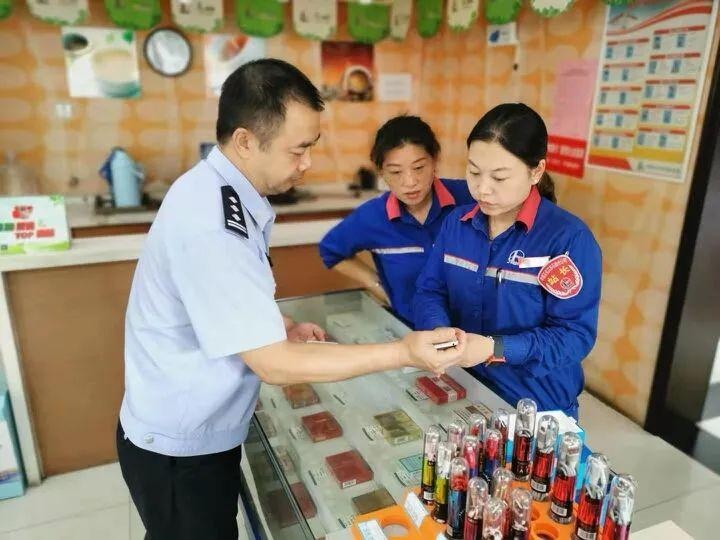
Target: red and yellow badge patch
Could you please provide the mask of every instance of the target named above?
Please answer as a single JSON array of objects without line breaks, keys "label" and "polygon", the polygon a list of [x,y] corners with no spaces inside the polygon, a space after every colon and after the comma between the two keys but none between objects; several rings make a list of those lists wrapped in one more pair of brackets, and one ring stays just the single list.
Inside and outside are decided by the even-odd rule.
[{"label": "red and yellow badge patch", "polygon": [[554,296],[561,299],[568,299],[574,297],[581,291],[583,284],[583,279],[577,267],[568,255],[560,255],[550,260],[540,271],[538,275],[538,280],[541,286],[547,291]]}]

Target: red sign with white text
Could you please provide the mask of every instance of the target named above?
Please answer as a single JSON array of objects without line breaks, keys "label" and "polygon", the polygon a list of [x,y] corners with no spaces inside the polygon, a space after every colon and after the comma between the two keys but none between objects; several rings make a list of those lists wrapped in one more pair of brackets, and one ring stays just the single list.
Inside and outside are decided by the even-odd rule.
[{"label": "red sign with white text", "polygon": [[547,165],[546,167],[548,171],[555,172],[578,178],[582,178],[584,174],[584,167],[586,147],[586,141],[584,140],[558,136],[553,135],[549,135],[548,140]]}]

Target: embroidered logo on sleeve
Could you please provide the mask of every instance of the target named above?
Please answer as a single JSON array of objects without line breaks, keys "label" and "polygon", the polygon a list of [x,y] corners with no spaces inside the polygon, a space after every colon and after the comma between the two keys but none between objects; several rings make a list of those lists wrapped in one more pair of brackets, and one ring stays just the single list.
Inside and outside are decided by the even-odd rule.
[{"label": "embroidered logo on sleeve", "polygon": [[581,290],[583,286],[583,279],[577,267],[568,255],[560,255],[550,260],[540,271],[538,275],[538,280],[541,286],[547,291],[554,296],[561,299],[568,299],[577,295]]},{"label": "embroidered logo on sleeve", "polygon": [[452,255],[446,253],[444,256],[444,261],[445,263],[460,267],[469,270],[473,272],[477,272],[479,267],[477,263]]},{"label": "embroidered logo on sleeve", "polygon": [[243,211],[238,195],[232,187],[224,184],[221,188],[224,216],[225,228],[229,231],[242,237],[249,238]]}]

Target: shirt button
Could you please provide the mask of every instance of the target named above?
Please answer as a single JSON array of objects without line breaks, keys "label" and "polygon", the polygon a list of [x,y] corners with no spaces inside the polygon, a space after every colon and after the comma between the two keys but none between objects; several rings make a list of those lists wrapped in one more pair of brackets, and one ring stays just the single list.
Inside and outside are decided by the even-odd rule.
[{"label": "shirt button", "polygon": [[144,436],[144,439],[143,439],[146,444],[151,444],[154,442],[154,438],[152,435],[148,434]]},{"label": "shirt button", "polygon": [[497,245],[493,245],[491,249],[493,250],[491,251],[497,251]]}]

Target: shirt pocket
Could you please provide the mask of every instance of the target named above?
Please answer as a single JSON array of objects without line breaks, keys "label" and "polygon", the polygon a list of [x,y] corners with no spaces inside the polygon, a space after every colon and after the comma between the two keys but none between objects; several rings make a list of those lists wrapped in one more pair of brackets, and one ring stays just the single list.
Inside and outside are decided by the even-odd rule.
[{"label": "shirt pocket", "polygon": [[506,332],[513,333],[531,329],[541,325],[545,318],[545,299],[543,291],[537,280],[536,272],[519,272],[512,270],[500,269],[496,281],[498,290],[497,307],[496,311],[498,332]]},{"label": "shirt pocket", "polygon": [[481,304],[482,298],[482,279],[480,264],[469,258],[460,256],[445,252],[443,258],[446,280],[446,284],[450,298],[451,304],[461,309],[474,309]]}]

